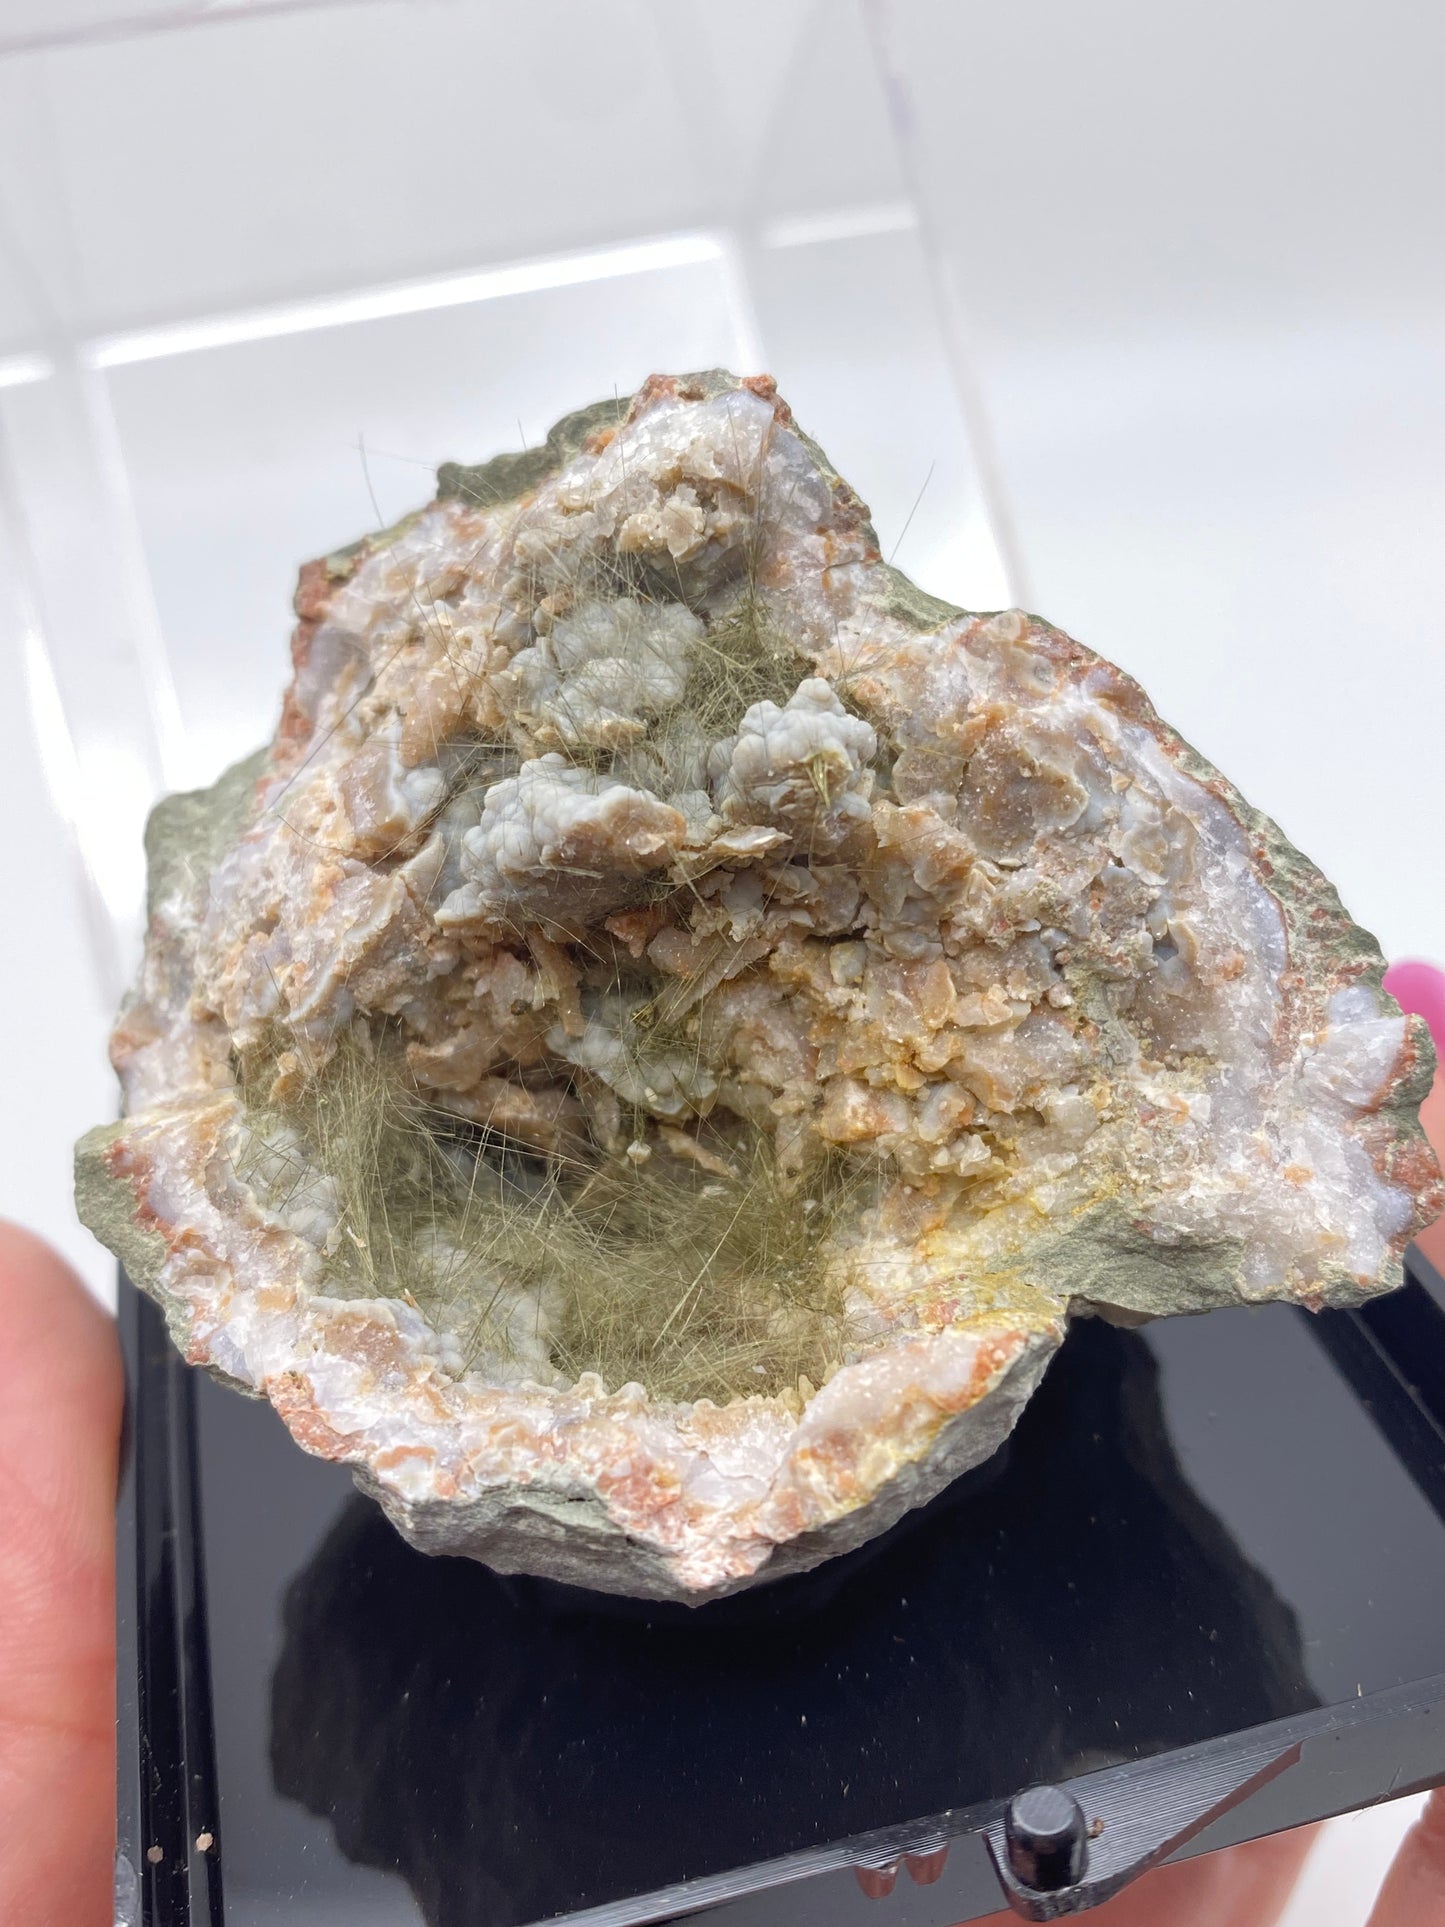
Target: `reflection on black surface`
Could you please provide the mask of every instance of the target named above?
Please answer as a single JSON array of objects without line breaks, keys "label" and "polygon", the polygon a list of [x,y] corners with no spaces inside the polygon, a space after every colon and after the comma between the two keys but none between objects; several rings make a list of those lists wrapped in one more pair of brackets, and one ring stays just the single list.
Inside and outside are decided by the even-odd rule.
[{"label": "reflection on black surface", "polygon": [[286,1600],[284,1647],[272,1687],[272,1757],[277,1789],[329,1819],[350,1859],[403,1874],[432,1927],[507,1927],[1001,1795],[1036,1779],[1051,1779],[1301,1711],[1317,1703],[1304,1675],[1296,1619],[1185,1481],[1162,1422],[1154,1360],[1139,1336],[1088,1322],[1077,1327],[1002,1455],[874,1546],[804,1577],[695,1611],[611,1601],[412,1552],[368,1501],[351,1503]]}]

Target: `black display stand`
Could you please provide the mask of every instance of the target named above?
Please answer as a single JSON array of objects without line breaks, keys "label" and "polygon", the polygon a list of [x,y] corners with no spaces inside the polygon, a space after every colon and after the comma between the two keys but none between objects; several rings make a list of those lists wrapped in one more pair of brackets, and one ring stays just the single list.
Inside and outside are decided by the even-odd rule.
[{"label": "black display stand", "polygon": [[[1073,1910],[1167,1853],[1205,1851],[1445,1781],[1445,1285],[1413,1251],[1406,1288],[1358,1313],[1239,1309],[1127,1331],[1079,1322],[1002,1453],[875,1544],[803,1577],[693,1611],[602,1598],[413,1552],[339,1469],[304,1456],[269,1412],[184,1367],[152,1306],[121,1284],[130,1412],[118,1531],[120,1620],[118,1921],[137,1927],[441,1927],[610,1927],[710,1914],[725,1927],[948,1927],[1012,1904],[1035,1919]],[[1010,1874],[1001,1821],[1010,1796],[1039,1781],[1068,1785],[1089,1821],[1088,1881],[1070,1896],[1039,1896]]]}]

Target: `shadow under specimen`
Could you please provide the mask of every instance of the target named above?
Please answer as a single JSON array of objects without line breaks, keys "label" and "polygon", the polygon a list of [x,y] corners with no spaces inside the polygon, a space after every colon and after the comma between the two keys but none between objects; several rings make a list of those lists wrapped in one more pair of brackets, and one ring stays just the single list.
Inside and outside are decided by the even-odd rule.
[{"label": "shadow under specimen", "polygon": [[350,1503],[286,1600],[284,1646],[272,1685],[272,1762],[277,1789],[330,1821],[348,1858],[403,1875],[432,1927],[508,1927],[1009,1793],[1019,1786],[1186,1744],[1318,1705],[1306,1676],[1296,1618],[1188,1484],[1163,1423],[1155,1358],[1138,1334],[1080,1322],[1002,1453],[882,1539],[813,1573],[695,1610],[607,1599],[412,1551],[368,1500]]}]

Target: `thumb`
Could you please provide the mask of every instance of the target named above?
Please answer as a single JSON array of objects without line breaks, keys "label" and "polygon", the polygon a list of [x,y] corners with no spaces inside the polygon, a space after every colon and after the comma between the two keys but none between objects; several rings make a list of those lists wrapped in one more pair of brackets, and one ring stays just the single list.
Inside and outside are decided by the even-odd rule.
[{"label": "thumb", "polygon": [[1445,1789],[1432,1793],[1421,1815],[1405,1837],[1383,1885],[1367,1927],[1445,1927]]},{"label": "thumb", "polygon": [[0,1920],[36,1927],[88,1927],[110,1919],[114,1793],[114,1603],[113,1526],[122,1377],[113,1323],[63,1262],[34,1237],[0,1222],[0,1722]]}]

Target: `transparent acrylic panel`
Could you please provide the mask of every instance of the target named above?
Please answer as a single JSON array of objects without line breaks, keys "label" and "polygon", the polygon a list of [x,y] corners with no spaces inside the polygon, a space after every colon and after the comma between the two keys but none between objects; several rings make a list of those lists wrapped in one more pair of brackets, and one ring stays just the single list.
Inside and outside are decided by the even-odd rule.
[{"label": "transparent acrylic panel", "polygon": [[541,441],[554,420],[585,401],[634,390],[652,370],[730,364],[739,350],[721,258],[557,288],[116,367],[106,373],[184,726],[188,770],[182,780],[198,783],[270,737],[286,672],[284,646],[297,564],[389,524],[430,496],[441,460],[472,460]]},{"label": "transparent acrylic panel", "polygon": [[[649,372],[719,363],[769,371],[872,506],[884,548],[937,590],[979,607],[1009,600],[927,257],[900,170],[863,10],[751,1],[725,26],[702,4],[412,8],[380,0],[372,5],[240,9],[185,31],[106,32],[0,61],[0,97],[15,108],[15,131],[0,135],[1,249],[28,304],[0,384],[8,517],[31,591],[31,632],[65,723],[66,755],[51,761],[53,806],[74,832],[102,1003],[119,994],[139,940],[139,825],[157,793],[205,781],[270,732],[284,680],[288,593],[298,565],[425,498],[438,460],[477,459],[540,434],[568,407],[637,385]],[[485,128],[475,118],[479,76],[486,80]],[[768,60],[738,57],[765,34]]]},{"label": "transparent acrylic panel", "polygon": [[1445,14],[1401,0],[1154,5],[1137,0],[1083,9],[1061,0],[1023,7],[875,0],[868,10],[891,62],[898,118],[931,250],[951,282],[1024,563],[1029,604],[1139,677],[1161,711],[1322,866],[1389,955],[1445,956],[1445,905],[1437,812],[1427,805],[1445,701],[1438,534],[1445,503],[1445,260],[1434,240],[1445,220],[1445,129],[1432,92],[1445,50]]}]

